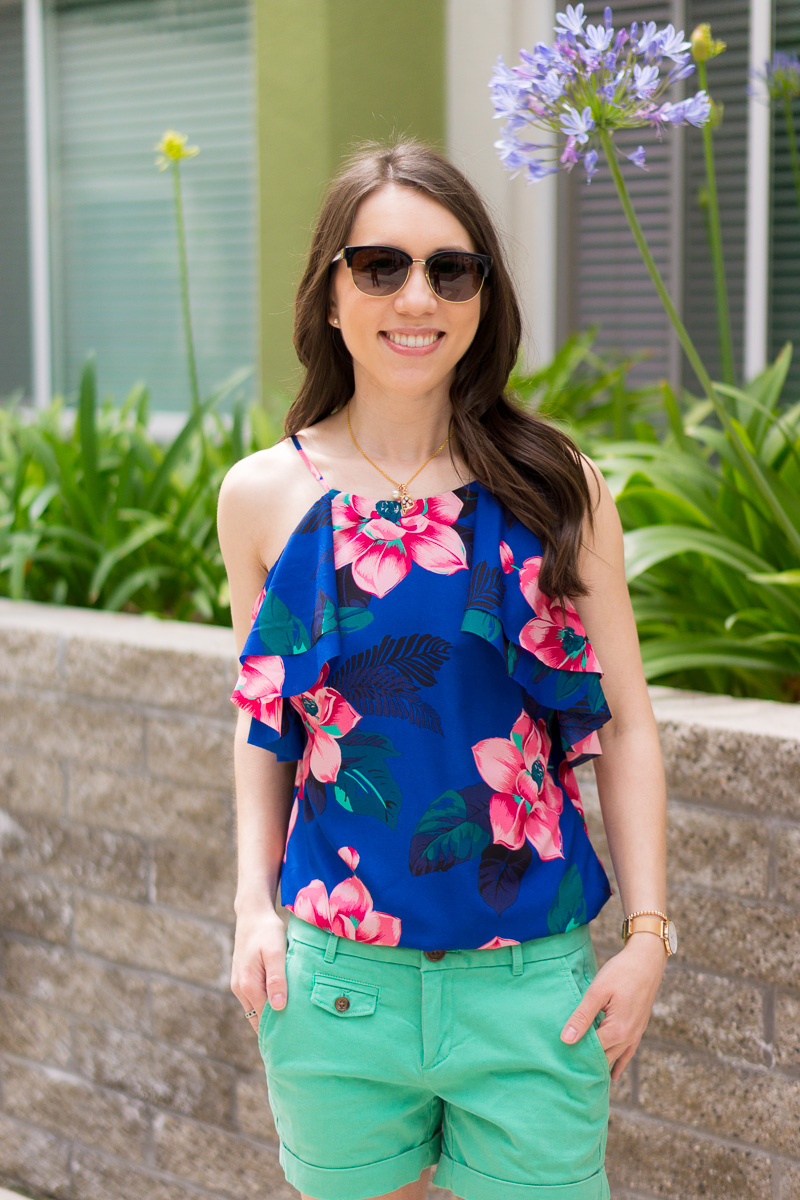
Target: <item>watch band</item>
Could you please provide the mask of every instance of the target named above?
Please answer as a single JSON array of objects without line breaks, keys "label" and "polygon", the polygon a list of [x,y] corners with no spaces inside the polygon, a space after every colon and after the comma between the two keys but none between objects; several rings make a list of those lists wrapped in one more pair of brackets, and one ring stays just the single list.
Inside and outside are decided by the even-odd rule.
[{"label": "watch band", "polygon": [[651,932],[660,938],[664,945],[668,956],[674,954],[677,949],[677,935],[674,924],[668,918],[647,913],[634,913],[624,919],[621,934],[623,942],[626,942],[632,933],[644,931]]}]

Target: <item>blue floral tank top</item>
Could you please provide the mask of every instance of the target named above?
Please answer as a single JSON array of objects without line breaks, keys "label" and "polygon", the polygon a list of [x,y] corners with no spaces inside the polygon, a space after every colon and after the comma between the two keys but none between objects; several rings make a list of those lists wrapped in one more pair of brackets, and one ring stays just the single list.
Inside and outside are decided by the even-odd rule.
[{"label": "blue floral tank top", "polygon": [[255,604],[232,701],[251,715],[248,741],[298,764],[281,877],[281,900],[298,918],[356,941],[430,949],[489,948],[557,933],[592,920],[612,893],[608,877],[590,843],[573,766],[602,752],[596,730],[611,717],[600,683],[601,669],[572,604],[565,613],[537,587],[542,550],[539,539],[478,481],[415,502],[404,514],[398,501],[374,500],[329,489],[295,437],[293,442],[324,491],[290,535]]}]

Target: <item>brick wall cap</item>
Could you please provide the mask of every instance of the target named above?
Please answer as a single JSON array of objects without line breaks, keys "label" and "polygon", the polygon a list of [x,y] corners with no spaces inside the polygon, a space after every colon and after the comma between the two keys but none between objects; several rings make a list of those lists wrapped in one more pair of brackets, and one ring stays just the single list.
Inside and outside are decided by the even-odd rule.
[{"label": "brick wall cap", "polygon": [[690,691],[652,684],[648,689],[657,722],[680,724],[800,741],[800,704],[795,704]]},{"label": "brick wall cap", "polygon": [[154,617],[34,602],[0,599],[0,635],[5,630],[39,633],[118,643],[145,648],[162,649],[228,659],[235,658],[235,645],[232,629],[198,623],[164,620]]}]

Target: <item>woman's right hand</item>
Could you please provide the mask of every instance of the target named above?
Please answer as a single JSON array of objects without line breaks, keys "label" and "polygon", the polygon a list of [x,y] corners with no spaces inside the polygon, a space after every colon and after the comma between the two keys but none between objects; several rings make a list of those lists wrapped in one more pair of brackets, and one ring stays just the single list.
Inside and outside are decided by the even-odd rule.
[{"label": "woman's right hand", "polygon": [[285,1007],[288,993],[285,968],[286,948],[286,930],[283,922],[269,901],[237,905],[231,981],[231,990],[243,1006],[243,1012],[256,1011],[249,1021],[254,1030],[258,1030],[261,1014],[267,1002],[276,1010]]}]

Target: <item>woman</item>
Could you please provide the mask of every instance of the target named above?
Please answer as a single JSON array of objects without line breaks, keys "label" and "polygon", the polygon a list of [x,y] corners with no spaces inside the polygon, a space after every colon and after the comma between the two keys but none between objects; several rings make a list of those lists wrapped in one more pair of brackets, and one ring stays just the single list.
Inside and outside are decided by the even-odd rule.
[{"label": "woman", "polygon": [[[604,1163],[610,1077],[618,1080],[643,1035],[671,946],[665,910],[665,787],[656,728],[646,689],[624,573],[620,522],[603,477],[561,432],[515,405],[504,393],[520,341],[520,314],[492,221],[468,180],[427,146],[405,143],[358,153],[333,183],[321,210],[296,304],[295,345],[306,376],[286,418],[287,439],[234,465],[220,489],[219,526],[242,669],[233,698],[241,710],[235,740],[239,867],[232,988],[259,1036],[287,1179],[314,1200],[421,1199],[437,1161],[436,1183],[466,1200],[601,1200],[609,1195]],[[573,766],[594,758],[603,817],[625,913],[632,917],[623,948],[598,971],[587,926],[611,894],[607,876],[589,841]],[[274,906],[279,874],[289,936]]]}]

